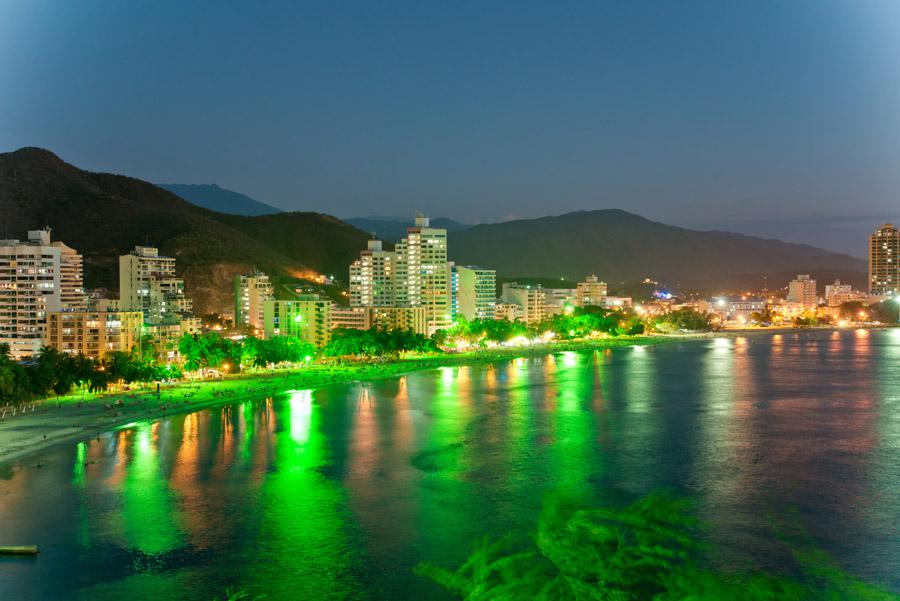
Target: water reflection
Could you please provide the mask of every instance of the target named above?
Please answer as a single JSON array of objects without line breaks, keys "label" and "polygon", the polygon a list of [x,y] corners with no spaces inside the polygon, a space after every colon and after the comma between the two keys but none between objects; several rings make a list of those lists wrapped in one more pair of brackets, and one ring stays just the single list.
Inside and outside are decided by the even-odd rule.
[{"label": "water reflection", "polygon": [[776,569],[789,563],[775,530],[781,517],[799,515],[804,528],[854,573],[900,587],[900,541],[895,528],[900,512],[900,332],[846,332],[796,332],[584,353],[568,352],[495,364],[446,368],[373,383],[300,390],[135,427],[55,450],[22,462],[5,470],[0,485],[0,514],[4,540],[39,544],[44,550],[38,562],[7,562],[0,571],[0,591],[24,599],[210,599],[227,585],[242,585],[273,600],[307,598],[442,598],[447,594],[411,571],[423,558],[443,565],[458,565],[481,536],[528,535],[546,493],[562,490],[592,503],[624,502],[664,486],[694,496],[722,551],[714,561]]}]

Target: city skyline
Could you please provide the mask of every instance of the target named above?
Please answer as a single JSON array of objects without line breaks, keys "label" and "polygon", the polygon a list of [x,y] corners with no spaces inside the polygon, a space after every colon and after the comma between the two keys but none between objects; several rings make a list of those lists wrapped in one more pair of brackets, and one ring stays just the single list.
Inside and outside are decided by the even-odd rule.
[{"label": "city skyline", "polygon": [[810,243],[865,257],[856,240],[876,223],[898,221],[900,122],[896,116],[900,48],[889,27],[900,9],[890,2],[762,3],[735,8],[696,2],[678,6],[608,7],[575,5],[562,15],[539,4],[518,4],[516,10],[463,4],[452,10],[399,4],[391,11],[375,12],[353,7],[273,5],[249,15],[238,7],[214,12],[172,4],[101,6],[3,5],[0,28],[6,94],[1,104],[9,125],[0,135],[0,149],[44,146],[91,170],[131,174],[155,182],[214,183],[288,210],[319,210],[346,217],[372,214],[405,215],[418,207],[468,223],[617,207],[674,225],[730,230]]}]

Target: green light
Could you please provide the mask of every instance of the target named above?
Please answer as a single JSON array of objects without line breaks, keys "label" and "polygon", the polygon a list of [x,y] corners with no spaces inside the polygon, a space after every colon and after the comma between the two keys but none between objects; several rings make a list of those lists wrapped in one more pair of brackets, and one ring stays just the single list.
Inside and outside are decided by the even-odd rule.
[{"label": "green light", "polygon": [[312,359],[312,357],[308,355],[304,357],[304,361],[307,363],[310,363]]},{"label": "green light", "polygon": [[294,318],[294,322],[296,323],[300,323],[302,320],[302,316],[301,314],[297,314]]}]

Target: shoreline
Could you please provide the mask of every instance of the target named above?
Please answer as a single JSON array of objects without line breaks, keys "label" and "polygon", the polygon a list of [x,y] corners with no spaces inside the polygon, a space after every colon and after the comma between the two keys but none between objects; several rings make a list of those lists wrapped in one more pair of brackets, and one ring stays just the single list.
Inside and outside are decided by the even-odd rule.
[{"label": "shoreline", "polygon": [[[484,364],[570,351],[592,351],[635,346],[645,346],[757,334],[775,333],[782,328],[724,330],[692,334],[626,336],[595,341],[543,344],[509,349],[442,354],[378,362],[332,365],[316,365],[287,370],[253,371],[213,380],[188,381],[162,388],[158,398],[153,385],[144,389],[102,394],[78,393],[36,401],[13,416],[7,414],[0,422],[0,468],[7,468],[16,460],[68,442],[84,440],[140,423],[263,397],[293,389],[316,389],[331,385],[372,381],[450,366]],[[785,328],[799,333],[805,329]]]}]

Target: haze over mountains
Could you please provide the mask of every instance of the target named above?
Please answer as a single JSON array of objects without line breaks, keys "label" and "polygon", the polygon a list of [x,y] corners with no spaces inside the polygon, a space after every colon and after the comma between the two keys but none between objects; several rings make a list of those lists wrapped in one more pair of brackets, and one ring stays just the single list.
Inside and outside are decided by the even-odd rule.
[{"label": "haze over mountains", "polygon": [[224,213],[248,216],[257,216],[283,212],[282,210],[254,199],[246,195],[222,188],[215,184],[157,184],[158,186],[175,194],[191,203],[201,207]]},{"label": "haze over mountains", "polygon": [[[353,219],[350,224],[328,215],[304,212],[282,212],[251,216],[223,213],[198,206],[158,186],[126,176],[86,172],[68,164],[48,150],[25,148],[0,156],[0,238],[23,238],[28,230],[50,225],[54,236],[85,254],[86,286],[117,288],[117,257],[139,244],[158,245],[162,252],[176,257],[199,312],[227,310],[231,303],[231,277],[256,265],[280,281],[309,272],[332,274],[346,284],[347,270],[374,230],[388,240],[396,240],[409,223],[373,218]],[[450,258],[462,264],[477,264],[497,270],[500,277],[536,277],[577,279],[594,272],[612,283],[630,283],[649,277],[671,284],[717,292],[729,287],[758,287],[766,274],[771,288],[782,287],[793,274],[809,272],[823,280],[836,276],[863,286],[866,266],[861,259],[806,246],[724,232],[705,232],[664,225],[621,210],[602,210],[473,226],[435,219],[434,224],[452,231],[449,243]],[[232,196],[218,186],[206,204],[234,211],[243,210],[238,204],[215,204]],[[198,187],[176,188],[189,195]]]}]

